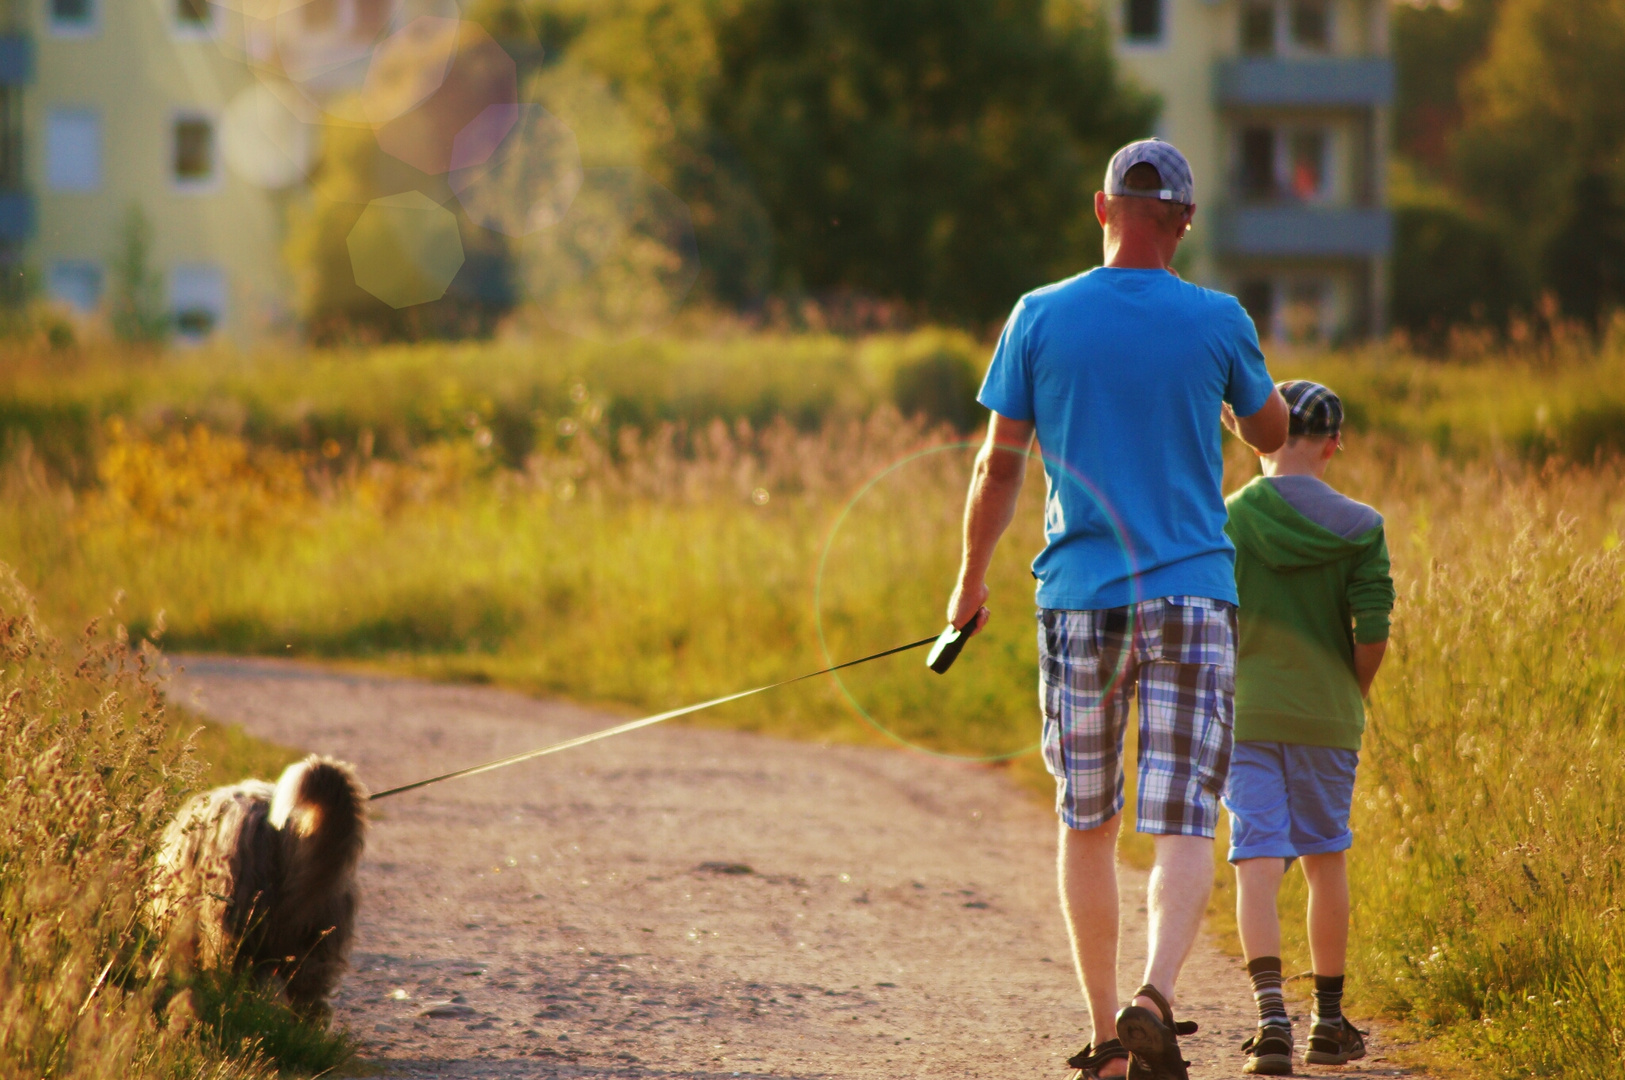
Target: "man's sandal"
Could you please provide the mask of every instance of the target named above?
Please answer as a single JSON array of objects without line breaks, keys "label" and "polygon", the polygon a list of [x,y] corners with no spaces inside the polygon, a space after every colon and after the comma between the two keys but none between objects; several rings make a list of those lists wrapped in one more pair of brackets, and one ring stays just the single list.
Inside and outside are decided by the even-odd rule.
[{"label": "man's sandal", "polygon": [[1161,1016],[1132,1003],[1119,1012],[1116,1018],[1116,1028],[1119,1040],[1132,1054],[1128,1080],[1188,1080],[1188,1062],[1183,1059],[1178,1047],[1177,1036],[1194,1034],[1198,1029],[1196,1022],[1175,1022],[1166,999],[1152,986],[1148,984],[1136,991],[1135,996],[1149,998],[1158,1006]]},{"label": "man's sandal", "polygon": [[[1098,1070],[1102,1066],[1114,1060],[1131,1060],[1131,1055],[1118,1039],[1114,1038],[1101,1043],[1097,1048],[1092,1044],[1088,1045],[1067,1061],[1067,1066],[1077,1070],[1069,1080],[1102,1080]],[[1114,1077],[1107,1080],[1119,1080]]]},{"label": "man's sandal", "polygon": [[1249,1056],[1242,1070],[1244,1074],[1273,1075],[1292,1075],[1292,1053],[1291,1028],[1282,1025],[1270,1024],[1262,1027],[1242,1045],[1241,1050]]},{"label": "man's sandal", "polygon": [[1316,1019],[1305,1055],[1305,1062],[1309,1064],[1340,1065],[1364,1057],[1366,1050],[1363,1039],[1364,1032],[1357,1030],[1345,1017],[1339,1016],[1335,1023],[1322,1022]]}]

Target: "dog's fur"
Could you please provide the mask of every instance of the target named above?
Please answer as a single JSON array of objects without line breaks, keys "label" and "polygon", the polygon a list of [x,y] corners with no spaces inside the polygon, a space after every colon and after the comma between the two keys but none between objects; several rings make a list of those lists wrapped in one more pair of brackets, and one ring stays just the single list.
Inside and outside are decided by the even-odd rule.
[{"label": "dog's fur", "polygon": [[322,1013],[347,964],[358,905],[356,869],[364,845],[366,793],[349,765],[314,755],[287,768],[275,786],[258,779],[214,789],[189,799],[166,830],[154,878],[152,912],[161,924],[174,925],[181,950],[202,967],[233,965],[281,985],[290,1004],[305,1012]]}]

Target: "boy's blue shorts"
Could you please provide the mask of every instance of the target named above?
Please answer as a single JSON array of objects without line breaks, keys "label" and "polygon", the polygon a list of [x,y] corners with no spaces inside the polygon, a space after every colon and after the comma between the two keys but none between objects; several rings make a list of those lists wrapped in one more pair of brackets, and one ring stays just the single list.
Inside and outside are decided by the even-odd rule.
[{"label": "boy's blue shorts", "polygon": [[1349,822],[1358,751],[1342,748],[1272,742],[1237,740],[1234,747],[1223,803],[1230,814],[1231,834],[1229,862],[1265,857],[1291,858],[1346,850],[1353,844]]}]

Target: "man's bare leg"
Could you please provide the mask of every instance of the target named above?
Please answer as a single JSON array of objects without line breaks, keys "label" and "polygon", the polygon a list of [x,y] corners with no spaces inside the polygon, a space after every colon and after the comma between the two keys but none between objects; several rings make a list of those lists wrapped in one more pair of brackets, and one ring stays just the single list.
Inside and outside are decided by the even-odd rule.
[{"label": "man's bare leg", "polygon": [[[1116,867],[1116,844],[1121,817],[1120,813],[1093,830],[1075,830],[1061,824],[1059,852],[1060,895],[1072,946],[1074,962],[1089,1012],[1092,1028],[1090,1040],[1093,1045],[1115,1038],[1115,1015],[1118,1005],[1117,965],[1119,936],[1119,908]],[[1102,1077],[1123,1076],[1129,1067],[1126,1059],[1101,1066]]]},{"label": "man's bare leg", "polygon": [[[1150,945],[1144,981],[1157,989],[1172,1004],[1179,973],[1199,933],[1213,885],[1213,839],[1193,836],[1163,835],[1155,837],[1156,857],[1148,888],[1149,933]],[[1158,1013],[1157,1005],[1149,998],[1139,997],[1133,1003]]]}]

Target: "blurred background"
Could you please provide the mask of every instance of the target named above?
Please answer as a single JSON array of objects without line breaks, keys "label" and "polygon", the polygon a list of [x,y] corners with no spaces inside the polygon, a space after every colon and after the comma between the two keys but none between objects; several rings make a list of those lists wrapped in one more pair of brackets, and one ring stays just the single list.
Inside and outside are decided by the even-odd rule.
[{"label": "blurred background", "polygon": [[1088,203],[1107,154],[1123,141],[1155,132],[1191,157],[1203,206],[1181,272],[1240,296],[1267,336],[1288,343],[1341,343],[1398,334],[1433,353],[1466,336],[1522,334],[1561,318],[1601,329],[1625,288],[1625,219],[1620,192],[1625,16],[1603,0],[1472,0],[1398,4],[1385,0],[901,0],[883,5],[794,0],[9,0],[0,9],[0,252],[12,309],[45,305],[59,338],[332,342],[475,337],[547,327],[576,336],[626,339],[698,311],[760,325],[868,330],[936,321],[986,334],[1023,290],[1091,265],[1099,238]]}]

